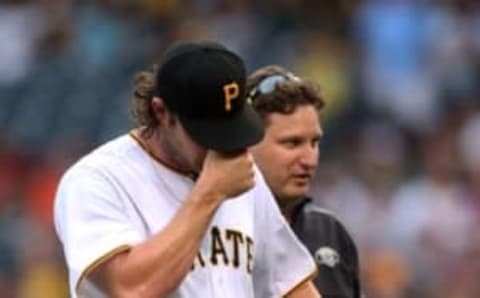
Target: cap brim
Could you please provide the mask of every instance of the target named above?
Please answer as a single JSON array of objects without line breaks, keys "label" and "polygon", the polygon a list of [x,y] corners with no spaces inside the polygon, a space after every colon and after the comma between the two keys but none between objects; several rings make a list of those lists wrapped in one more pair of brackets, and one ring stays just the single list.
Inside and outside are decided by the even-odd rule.
[{"label": "cap brim", "polygon": [[264,135],[264,125],[262,120],[255,110],[246,103],[242,110],[236,113],[229,118],[213,119],[194,119],[187,116],[178,115],[182,124],[194,141],[206,148],[222,152],[231,152],[247,148],[261,141]]}]

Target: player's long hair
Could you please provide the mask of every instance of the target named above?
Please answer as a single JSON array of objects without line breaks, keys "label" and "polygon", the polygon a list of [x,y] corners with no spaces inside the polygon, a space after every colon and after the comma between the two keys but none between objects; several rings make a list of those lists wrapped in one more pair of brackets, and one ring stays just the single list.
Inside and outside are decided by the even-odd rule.
[{"label": "player's long hair", "polygon": [[145,128],[145,133],[149,136],[153,134],[154,130],[158,123],[151,106],[151,102],[154,94],[155,74],[157,69],[156,64],[149,69],[141,71],[135,74],[134,79],[134,87],[133,98],[130,107],[130,113],[137,126]]},{"label": "player's long hair", "polygon": [[250,99],[252,105],[265,122],[268,115],[272,113],[276,113],[289,114],[294,112],[298,106],[313,105],[319,111],[324,107],[325,103],[320,91],[320,86],[315,82],[307,79],[299,78],[292,80],[288,79],[277,83],[272,91],[267,93],[255,92],[255,88],[265,79],[277,74],[288,76],[293,76],[287,69],[277,65],[268,65],[257,70],[248,77],[247,82],[247,94],[253,94]]}]

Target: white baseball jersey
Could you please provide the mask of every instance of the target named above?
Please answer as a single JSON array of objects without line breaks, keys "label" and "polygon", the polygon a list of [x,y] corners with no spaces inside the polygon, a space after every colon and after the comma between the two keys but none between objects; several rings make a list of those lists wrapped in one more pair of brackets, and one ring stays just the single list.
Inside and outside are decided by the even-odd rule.
[{"label": "white baseball jersey", "polygon": [[[107,297],[88,280],[88,273],[107,259],[151,237],[162,230],[171,220],[191,190],[194,183],[191,179],[168,168],[155,160],[129,135],[124,135],[106,144],[84,157],[67,171],[60,182],[55,203],[55,227],[63,246],[69,272],[71,297]],[[169,297],[180,298],[216,298],[281,297],[316,272],[315,265],[308,252],[292,232],[283,217],[260,173],[257,168],[255,187],[239,196],[223,203],[216,212],[202,241],[201,246],[190,271],[174,293]]]}]

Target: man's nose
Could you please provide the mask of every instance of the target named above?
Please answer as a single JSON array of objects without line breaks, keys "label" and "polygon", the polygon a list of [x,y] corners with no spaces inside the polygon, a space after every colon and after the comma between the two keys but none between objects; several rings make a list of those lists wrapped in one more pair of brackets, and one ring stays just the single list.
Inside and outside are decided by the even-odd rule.
[{"label": "man's nose", "polygon": [[304,166],[310,168],[316,168],[318,164],[319,155],[319,151],[317,146],[313,146],[309,145],[304,147],[302,151],[302,155],[300,161],[303,167]]}]

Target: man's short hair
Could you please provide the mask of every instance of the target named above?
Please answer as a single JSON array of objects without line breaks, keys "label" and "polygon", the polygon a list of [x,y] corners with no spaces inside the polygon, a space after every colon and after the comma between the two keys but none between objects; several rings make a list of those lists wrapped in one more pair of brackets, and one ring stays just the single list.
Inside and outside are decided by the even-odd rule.
[{"label": "man's short hair", "polygon": [[247,93],[248,99],[264,121],[269,114],[274,113],[289,114],[294,112],[299,106],[310,105],[314,106],[319,112],[325,104],[320,92],[320,86],[315,82],[311,80],[299,78],[281,66],[275,65],[268,65],[257,70],[248,77],[247,82]]}]

